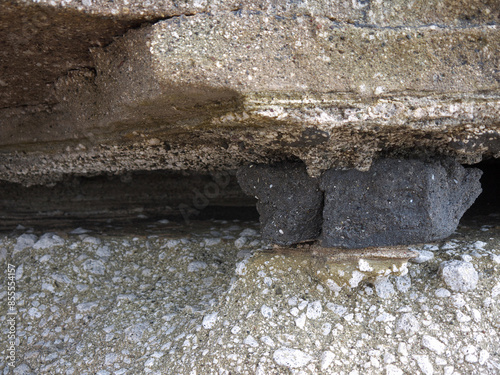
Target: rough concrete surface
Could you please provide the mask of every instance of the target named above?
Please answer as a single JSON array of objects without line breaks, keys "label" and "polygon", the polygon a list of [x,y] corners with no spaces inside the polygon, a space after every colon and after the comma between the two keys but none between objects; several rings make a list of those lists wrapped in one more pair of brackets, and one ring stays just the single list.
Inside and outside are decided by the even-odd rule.
[{"label": "rough concrete surface", "polygon": [[[121,229],[102,225],[51,232],[50,228],[32,230],[20,228],[0,236],[0,259],[5,271],[9,263],[15,267],[17,319],[15,370],[8,368],[2,346],[0,373],[29,374],[328,374],[496,374],[500,371],[500,344],[498,338],[500,315],[500,234],[497,216],[466,223],[450,239],[412,247],[422,255],[418,262],[409,264],[406,276],[390,276],[373,283],[359,282],[356,287],[332,291],[314,277],[314,271],[286,256],[258,253],[264,246],[257,232],[258,223],[204,221],[188,228],[171,223],[161,222]],[[0,286],[2,335],[7,332],[7,286],[3,281]],[[441,276],[440,267],[448,270]]]},{"label": "rough concrete surface", "polygon": [[321,233],[323,200],[323,193],[319,190],[319,179],[312,178],[307,174],[305,166],[301,163],[284,163],[271,166],[265,165],[252,165],[239,169],[237,174],[238,182],[245,193],[258,199],[257,204],[257,209],[260,215],[261,231],[262,238],[266,241],[281,245],[289,245],[317,239]]},{"label": "rough concrete surface", "polygon": [[456,230],[460,219],[465,212],[474,202],[481,192],[480,178],[482,173],[479,169],[465,168],[452,159],[430,162],[411,160],[382,159],[374,162],[368,172],[353,170],[328,170],[321,177],[320,187],[324,192],[324,204],[321,242],[324,247],[338,247],[359,248],[373,246],[385,246],[426,242],[446,238]]},{"label": "rough concrete surface", "polygon": [[[498,127],[500,110],[498,61],[499,57],[498,4],[494,1],[454,1],[436,2],[434,12],[427,11],[433,5],[423,1],[367,2],[222,2],[128,2],[43,2],[36,7],[30,2],[2,3],[1,33],[3,37],[2,88],[0,159],[0,179],[31,185],[53,183],[67,174],[90,175],[138,170],[225,170],[251,162],[267,163],[287,159],[300,159],[306,163],[310,175],[318,176],[322,171],[334,167],[368,168],[373,158],[383,154],[446,154],[466,164],[498,156],[500,145]],[[34,25],[34,32],[25,34],[26,25]]]}]

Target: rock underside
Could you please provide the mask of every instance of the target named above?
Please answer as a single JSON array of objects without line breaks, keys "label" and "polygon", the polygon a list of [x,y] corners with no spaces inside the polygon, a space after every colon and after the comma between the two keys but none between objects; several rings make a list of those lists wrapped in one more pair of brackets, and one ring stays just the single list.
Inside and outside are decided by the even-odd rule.
[{"label": "rock underside", "polygon": [[15,1],[2,3],[0,17],[0,46],[2,65],[0,72],[0,179],[25,185],[52,184],[68,175],[90,176],[159,169],[208,171],[236,169],[243,164],[299,160],[305,163],[309,174],[316,177],[330,168],[368,169],[372,161],[382,156],[417,157],[447,155],[466,165],[499,156],[500,79],[499,64],[500,37],[498,28],[499,6],[495,0],[453,1],[333,2],[320,0],[300,2],[262,0],[237,2],[230,1],[142,2]]}]

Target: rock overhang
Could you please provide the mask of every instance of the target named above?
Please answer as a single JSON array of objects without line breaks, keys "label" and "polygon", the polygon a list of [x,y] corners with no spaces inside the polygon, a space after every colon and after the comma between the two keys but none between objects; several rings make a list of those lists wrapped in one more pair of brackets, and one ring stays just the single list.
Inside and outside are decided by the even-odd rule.
[{"label": "rock overhang", "polygon": [[484,158],[498,157],[500,150],[499,122],[500,104],[498,62],[499,32],[496,25],[483,22],[463,27],[458,24],[402,26],[382,23],[344,23],[324,13],[244,10],[220,10],[170,18],[129,32],[106,47],[93,49],[93,68],[77,70],[59,79],[55,85],[56,105],[46,112],[5,109],[1,154],[0,178],[29,185],[57,181],[64,174],[90,175],[138,170],[172,169],[201,171],[231,169],[250,162],[267,163],[283,160],[303,160],[312,176],[334,167],[368,169],[372,161],[382,155],[409,156],[448,155],[465,164],[472,164]]}]

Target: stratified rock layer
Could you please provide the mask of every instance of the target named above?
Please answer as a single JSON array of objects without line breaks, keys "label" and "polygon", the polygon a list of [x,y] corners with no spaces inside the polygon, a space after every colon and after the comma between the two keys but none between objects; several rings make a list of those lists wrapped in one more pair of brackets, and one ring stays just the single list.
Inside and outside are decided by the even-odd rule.
[{"label": "stratified rock layer", "polygon": [[272,166],[264,165],[253,165],[241,168],[237,175],[238,181],[245,193],[254,196],[258,199],[257,208],[260,214],[261,230],[263,239],[279,245],[288,245],[318,238],[321,230],[321,213],[323,201],[323,195],[318,186],[318,180],[313,178],[309,177],[303,164],[284,163]]},{"label": "stratified rock layer", "polygon": [[457,227],[461,217],[482,191],[479,180],[482,172],[477,169],[466,169],[456,162],[448,159],[443,161],[429,163],[418,160],[404,160],[386,159],[376,161],[367,173],[354,170],[345,171],[332,169],[323,174],[320,181],[320,187],[325,193],[321,242],[324,247],[345,247],[354,248],[417,243],[441,239],[451,235]]}]

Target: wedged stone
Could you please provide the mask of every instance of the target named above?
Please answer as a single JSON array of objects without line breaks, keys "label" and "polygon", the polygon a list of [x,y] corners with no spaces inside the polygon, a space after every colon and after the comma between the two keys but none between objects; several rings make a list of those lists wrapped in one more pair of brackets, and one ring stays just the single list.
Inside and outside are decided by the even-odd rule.
[{"label": "wedged stone", "polygon": [[321,232],[323,195],[319,188],[317,179],[309,177],[303,164],[283,163],[274,165],[252,165],[240,168],[237,174],[238,181],[243,190],[247,194],[254,196],[258,199],[257,208],[260,214],[261,232],[263,239],[279,245],[288,245],[318,238]]},{"label": "wedged stone", "polygon": [[433,241],[447,237],[454,232],[462,215],[472,204],[482,190],[479,180],[482,171],[472,168],[466,169],[454,160],[448,159],[432,162],[413,160],[382,159],[374,162],[369,171],[363,172],[356,170],[338,170],[332,169],[324,173],[320,180],[320,187],[325,193],[321,242],[324,247],[337,247],[357,248],[373,246],[385,246]]}]

